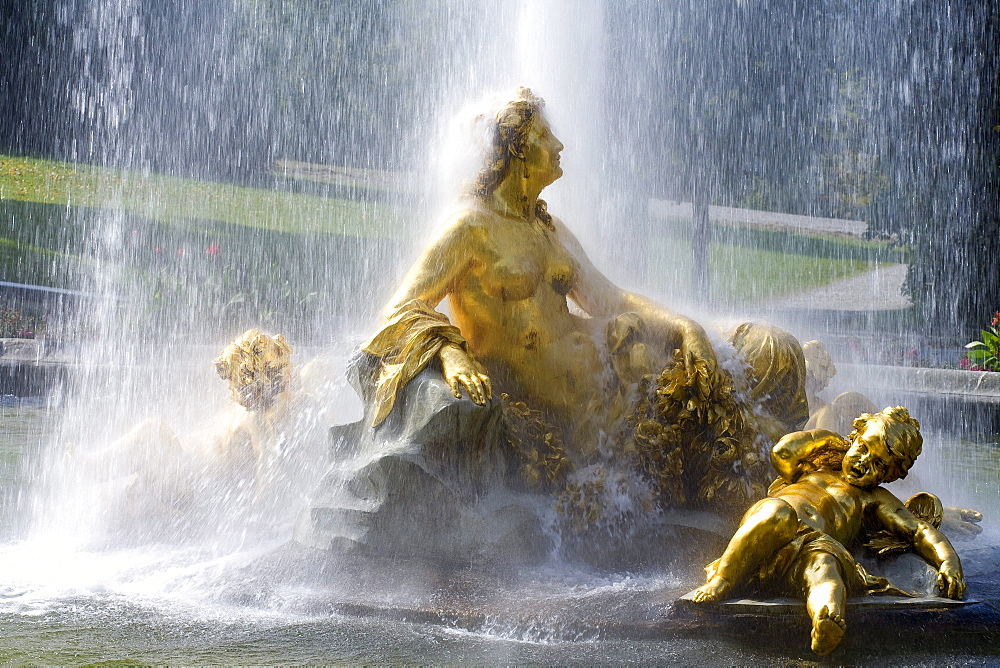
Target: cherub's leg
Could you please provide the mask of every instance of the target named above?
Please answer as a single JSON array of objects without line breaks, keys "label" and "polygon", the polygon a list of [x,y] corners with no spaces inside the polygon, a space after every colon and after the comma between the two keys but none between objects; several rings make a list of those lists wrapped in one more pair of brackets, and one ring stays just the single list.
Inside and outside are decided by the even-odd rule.
[{"label": "cherub's leg", "polygon": [[807,561],[800,573],[802,580],[799,584],[805,592],[807,611],[812,621],[811,648],[817,655],[826,655],[833,651],[840,643],[846,630],[844,615],[846,604],[846,589],[838,560],[828,553],[816,552],[806,556]]},{"label": "cherub's leg", "polygon": [[753,506],[730,541],[723,555],[719,560],[705,585],[696,590],[693,599],[698,602],[707,602],[719,600],[758,566],[767,557],[774,554],[793,539],[798,529],[798,518],[794,509],[785,501],[775,498],[767,498]]}]

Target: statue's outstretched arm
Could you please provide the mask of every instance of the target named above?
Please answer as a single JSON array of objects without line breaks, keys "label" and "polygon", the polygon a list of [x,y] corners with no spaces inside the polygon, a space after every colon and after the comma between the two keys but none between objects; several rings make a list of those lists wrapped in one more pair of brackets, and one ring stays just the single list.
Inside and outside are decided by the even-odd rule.
[{"label": "statue's outstretched arm", "polygon": [[611,317],[634,311],[642,318],[657,340],[662,342],[668,353],[677,347],[699,359],[705,360],[714,366],[715,355],[704,329],[697,323],[689,318],[674,313],[644,296],[624,290],[617,286],[595,267],[572,232],[559,219],[553,219],[557,234],[567,250],[574,256],[580,267],[580,278],[569,295],[583,310],[595,317]]},{"label": "statue's outstretched arm", "polygon": [[873,492],[877,502],[876,515],[880,523],[899,537],[911,543],[917,553],[938,569],[937,585],[943,596],[960,600],[964,595],[966,585],[959,557],[947,537],[929,524],[918,519],[889,491],[880,487]]}]

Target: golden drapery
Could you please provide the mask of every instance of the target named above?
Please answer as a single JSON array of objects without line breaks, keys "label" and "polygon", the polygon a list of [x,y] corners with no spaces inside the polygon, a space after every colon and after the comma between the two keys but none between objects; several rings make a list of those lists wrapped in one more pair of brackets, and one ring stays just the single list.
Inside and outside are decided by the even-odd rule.
[{"label": "golden drapery", "polygon": [[728,338],[746,362],[751,392],[750,396],[754,404],[760,405],[777,424],[772,424],[767,420],[759,420],[762,428],[774,442],[786,433],[802,429],[809,417],[809,410],[805,392],[806,366],[801,346],[791,334],[766,323],[744,323],[735,329]]},{"label": "golden drapery", "polygon": [[400,306],[386,322],[382,329],[362,347],[363,351],[380,359],[381,367],[376,386],[373,427],[382,423],[391,411],[399,391],[433,360],[443,346],[450,343],[466,347],[466,342],[459,329],[450,323],[447,317],[434,309],[422,300],[413,299]]}]

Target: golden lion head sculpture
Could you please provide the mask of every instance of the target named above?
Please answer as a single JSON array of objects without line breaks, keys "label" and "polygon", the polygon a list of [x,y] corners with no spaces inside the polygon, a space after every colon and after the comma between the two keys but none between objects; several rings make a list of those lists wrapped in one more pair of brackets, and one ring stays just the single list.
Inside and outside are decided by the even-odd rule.
[{"label": "golden lion head sculpture", "polygon": [[268,410],[278,396],[288,388],[290,377],[292,348],[280,334],[272,337],[256,329],[250,329],[230,343],[213,362],[220,377],[228,381],[230,391],[234,400],[248,410],[253,411]]}]

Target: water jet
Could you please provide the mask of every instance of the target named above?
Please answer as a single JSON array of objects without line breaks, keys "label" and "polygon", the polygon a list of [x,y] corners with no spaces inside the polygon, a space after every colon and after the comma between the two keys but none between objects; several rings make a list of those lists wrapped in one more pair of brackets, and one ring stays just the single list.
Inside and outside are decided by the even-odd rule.
[{"label": "water jet", "polygon": [[[517,488],[519,504],[488,495],[493,477],[526,477],[491,439],[506,392],[526,435],[560,410],[584,419],[615,406],[547,396],[543,408],[511,391],[519,369],[492,367],[495,403],[480,406],[431,381],[432,367],[406,383],[420,399],[448,407],[437,423],[420,411],[408,413],[424,448],[456,430],[483,434],[476,467],[453,441],[434,462],[400,439],[395,468],[364,462],[378,370],[351,355],[385,323],[379,313],[429,240],[457,189],[436,178],[450,131],[443,118],[485,93],[525,85],[546,96],[566,175],[545,192],[549,207],[611,281],[706,325],[721,315],[731,327],[766,318],[801,341],[823,339],[839,368],[837,391],[862,391],[880,406],[906,404],[922,422],[926,445],[915,475],[948,504],[984,510],[983,535],[957,546],[979,611],[912,615],[877,625],[855,624],[837,658],[849,661],[891,656],[907,661],[973,662],[994,653],[997,470],[993,403],[959,404],[931,381],[917,388],[897,370],[851,366],[855,333],[863,349],[902,332],[873,329],[885,320],[911,328],[909,317],[834,317],[820,305],[783,311],[757,305],[794,281],[799,290],[904,259],[882,242],[720,221],[717,211],[774,209],[808,218],[866,220],[865,197],[874,202],[868,228],[921,219],[975,222],[977,184],[967,149],[982,117],[989,23],[978,11],[888,4],[823,13],[746,3],[684,8],[642,3],[461,2],[387,8],[364,2],[308,8],[273,2],[141,7],[129,2],[60,0],[19,9],[12,39],[20,72],[3,71],[19,123],[3,126],[4,171],[31,175],[0,186],[5,235],[19,248],[19,284],[58,274],[62,288],[115,297],[62,317],[52,337],[73,353],[59,406],[0,408],[4,423],[2,616],[15,659],[58,664],[72,647],[88,660],[312,662],[324,661],[619,662],[623,660],[746,663],[810,656],[730,618],[698,623],[671,616],[672,601],[695,585],[710,554],[675,558],[692,534],[727,534],[701,507],[674,513],[663,534],[636,532],[630,554],[614,554],[624,541],[613,531],[596,532],[574,548],[562,542],[554,503],[538,504],[538,492]],[[184,449],[206,440],[237,409],[210,364],[227,343],[250,327],[286,335],[297,368],[322,355],[328,362],[303,382],[311,402],[284,434],[313,448],[277,493],[254,506],[249,481],[206,486],[182,522],[159,521],[150,509],[124,529],[108,493],[142,489],[123,457],[81,467],[65,454],[97,454],[150,417],[167,424]],[[573,433],[533,454],[539,479],[560,467],[559,448],[581,459],[569,499],[602,499],[618,527],[649,511],[642,488],[585,458],[609,447],[600,437],[574,451]],[[614,316],[593,330],[618,378],[640,378],[657,353],[641,337],[648,322]],[[394,475],[422,481],[414,495],[387,499],[404,509],[416,498],[441,500],[441,513],[418,509],[419,525],[386,521],[372,550],[352,550],[370,531],[366,505]],[[692,289],[692,223],[661,204],[692,200],[707,213],[708,292]],[[437,555],[432,527],[473,539],[457,554]],[[736,356],[730,341],[704,327],[722,367]],[[969,285],[977,272],[963,249],[951,283]],[[449,475],[476,479],[455,506]],[[525,329],[522,347],[543,345],[552,331]],[[333,454],[342,476],[328,464],[327,427],[337,425]],[[571,273],[552,270],[545,285],[569,288]],[[912,231],[915,248],[934,235],[931,225]],[[530,229],[539,246],[551,232],[543,222]],[[915,626],[935,629],[934,637],[911,637]],[[150,473],[155,447],[137,459]],[[959,245],[952,225],[940,243]],[[836,174],[848,175],[844,205]],[[391,411],[379,430],[398,429]],[[406,394],[392,411],[414,408]]]}]

